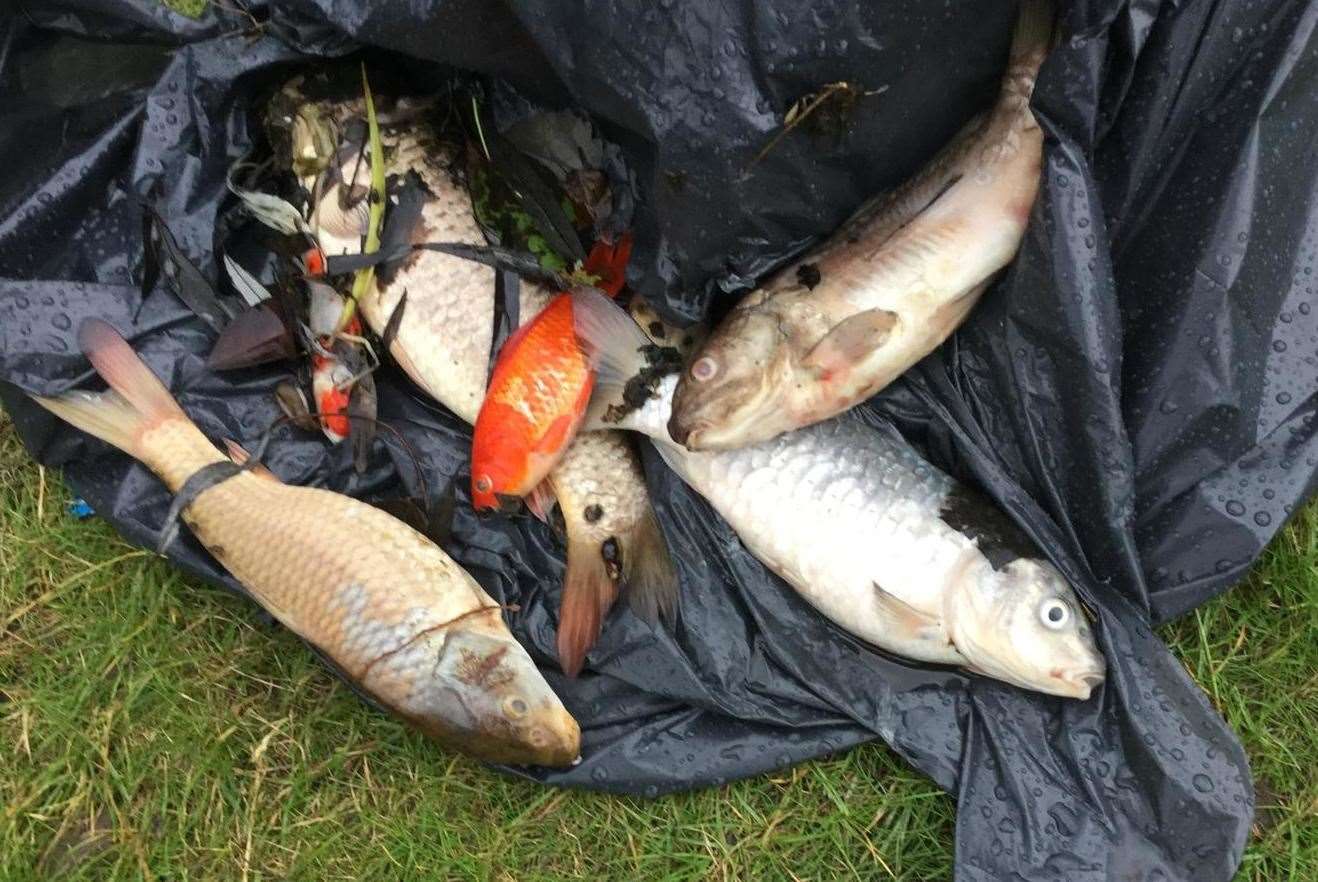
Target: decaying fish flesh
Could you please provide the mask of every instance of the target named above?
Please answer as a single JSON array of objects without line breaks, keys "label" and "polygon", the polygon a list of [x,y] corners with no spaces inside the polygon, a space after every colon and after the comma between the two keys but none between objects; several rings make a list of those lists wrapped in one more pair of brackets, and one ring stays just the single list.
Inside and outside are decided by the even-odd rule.
[{"label": "decaying fish flesh", "polygon": [[[580,729],[503,622],[500,608],[472,577],[427,538],[390,515],[363,502],[322,489],[284,485],[270,475],[243,470],[199,491],[184,507],[182,518],[206,549],[278,620],[329,657],[359,689],[428,735],[479,758],[497,762],[566,766],[578,759]],[[225,461],[113,327],[93,318],[80,327],[79,344],[112,390],[101,394],[78,392],[35,400],[64,420],[122,449],[148,466],[176,494],[199,472]]]},{"label": "decaying fish flesh", "polygon": [[992,109],[971,122],[911,181],[867,204],[819,249],[777,273],[734,308],[697,353],[677,385],[671,436],[690,449],[726,449],[761,441],[785,431],[829,418],[868,398],[938,346],[962,322],[996,273],[1011,261],[1019,248],[1039,185],[1043,136],[1029,108],[1035,76],[1052,40],[1052,12],[1048,0],[1023,0],[1000,96]]},{"label": "decaying fish flesh", "polygon": [[[916,660],[955,665],[1029,689],[1083,699],[1104,679],[1105,665],[1073,590],[1012,522],[985,499],[925,462],[911,447],[848,416],[817,423],[752,446],[726,451],[692,452],[674,443],[667,431],[677,375],[653,377],[642,405],[629,413],[606,411],[613,424],[648,434],[666,462],[729,523],[749,550],[833,622],[876,646]],[[584,290],[573,296],[578,332],[598,365],[597,394],[607,396],[647,375],[654,348],[635,323],[605,297]]]}]

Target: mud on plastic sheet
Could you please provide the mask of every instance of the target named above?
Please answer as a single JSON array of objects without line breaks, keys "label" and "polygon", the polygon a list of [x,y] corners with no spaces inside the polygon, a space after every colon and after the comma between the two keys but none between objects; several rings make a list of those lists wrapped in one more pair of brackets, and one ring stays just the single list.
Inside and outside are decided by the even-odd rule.
[{"label": "mud on plastic sheet", "polygon": [[[956,336],[861,412],[896,427],[940,466],[981,486],[1027,529],[1098,613],[1110,678],[1084,705],[879,655],[837,631],[752,558],[702,501],[647,456],[653,494],[684,579],[680,627],[657,635],[619,609],[578,682],[560,678],[551,654],[562,554],[547,530],[528,520],[477,520],[461,504],[450,550],[496,597],[521,606],[509,619],[585,729],[585,761],[570,771],[515,770],[552,784],[652,795],[724,782],[880,738],[958,797],[957,879],[1226,880],[1239,862],[1254,808],[1247,764],[1234,736],[1148,626],[1191,609],[1235,582],[1316,485],[1318,402],[1315,185],[1314,9],[1299,3],[1183,4],[1092,2],[1063,4],[1064,40],[1040,74],[1033,106],[1047,135],[1044,186],[1019,258]],[[214,8],[194,22],[150,0],[27,3],[0,30],[0,334],[0,389],[28,447],[133,542],[154,545],[169,499],[143,467],[55,423],[17,391],[57,392],[89,375],[73,341],[78,320],[96,314],[124,329],[207,434],[253,440],[275,417],[276,369],[213,375],[202,367],[212,334],[160,286],[140,309],[141,218],[126,195],[153,192],[182,247],[214,278],[215,225],[227,167],[256,140],[253,96],[301,66],[371,46],[370,64],[441,74],[436,62],[497,78],[547,107],[577,105],[592,113],[638,182],[632,284],[676,320],[727,307],[741,289],[836,226],[864,197],[909,175],[995,92],[1014,16],[1013,4],[911,5],[828,2],[653,3],[293,2],[254,6],[262,27]],[[415,482],[404,452],[384,436],[365,475],[353,473],[350,451],[291,433],[272,444],[269,465],[284,478],[376,498]],[[426,463],[433,493],[464,473],[469,430],[421,400],[400,374],[385,372],[379,380],[380,417],[417,420],[402,430]],[[838,80],[875,91],[836,132],[791,134],[747,171],[795,99]],[[236,587],[188,537],[170,549],[177,564],[212,581]]]}]

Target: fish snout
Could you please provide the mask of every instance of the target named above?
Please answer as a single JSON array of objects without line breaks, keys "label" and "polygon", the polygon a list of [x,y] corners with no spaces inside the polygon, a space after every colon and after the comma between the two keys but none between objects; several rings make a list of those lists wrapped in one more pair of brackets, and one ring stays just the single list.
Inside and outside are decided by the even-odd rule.
[{"label": "fish snout", "polygon": [[683,446],[686,446],[693,431],[693,427],[680,419],[678,415],[675,414],[670,417],[667,426],[669,434],[676,443]]},{"label": "fish snout", "polygon": [[527,739],[534,752],[537,764],[552,767],[568,767],[580,760],[580,728],[575,719],[561,705],[555,704],[542,708],[529,728]]}]

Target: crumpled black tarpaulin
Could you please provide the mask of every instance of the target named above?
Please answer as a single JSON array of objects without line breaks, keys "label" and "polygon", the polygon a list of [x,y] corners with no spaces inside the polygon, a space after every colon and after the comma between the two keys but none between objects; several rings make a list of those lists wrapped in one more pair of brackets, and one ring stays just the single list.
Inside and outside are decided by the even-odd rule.
[{"label": "crumpled black tarpaulin", "polygon": [[[656,634],[621,609],[612,616],[581,680],[557,675],[553,633],[563,558],[549,532],[530,520],[477,519],[461,504],[449,550],[497,597],[520,604],[510,623],[584,727],[584,762],[569,771],[518,770],[548,783],[649,795],[724,782],[880,737],[958,798],[957,880],[1227,880],[1238,864],[1254,810],[1248,767],[1237,740],[1148,626],[1189,610],[1234,583],[1317,483],[1318,299],[1314,295],[1318,121],[1314,35],[1318,6],[1273,0],[1248,3],[1062,2],[1063,41],[1041,71],[1033,104],[1046,134],[1044,184],[1019,258],[954,338],[862,411],[897,428],[941,466],[982,487],[1020,522],[1099,614],[1109,682],[1083,705],[877,654],[833,628],[750,556],[703,502],[648,456],[650,484],[684,579],[680,626]],[[71,485],[133,542],[154,544],[168,505],[165,490],[142,467],[54,422],[17,391],[58,392],[88,375],[73,340],[78,320],[93,313],[134,332],[135,344],[207,434],[254,441],[277,414],[270,393],[283,368],[214,375],[202,366],[213,337],[163,285],[152,292],[134,326],[142,259],[140,214],[127,195],[152,193],[184,249],[212,275],[225,169],[258,139],[252,97],[302,67],[367,46],[370,65],[442,63],[500,79],[549,107],[575,105],[591,113],[638,181],[632,284],[672,318],[695,319],[831,230],[865,197],[908,176],[996,92],[1015,12],[1012,2],[951,5],[777,0],[720,3],[303,0],[253,5],[254,20],[213,8],[194,22],[150,0],[43,0],[0,20],[0,378],[4,401],[34,456],[64,468]],[[290,431],[271,444],[269,465],[284,478],[371,497],[417,484],[402,449],[384,437],[365,476],[354,475],[348,451]],[[422,458],[433,493],[455,477],[465,490],[468,428],[422,401],[399,373],[379,375],[380,417],[420,421],[400,426]],[[862,99],[843,134],[794,133],[748,170],[794,100],[836,80],[883,93]],[[177,564],[209,580],[235,586],[189,537],[170,549]]]}]

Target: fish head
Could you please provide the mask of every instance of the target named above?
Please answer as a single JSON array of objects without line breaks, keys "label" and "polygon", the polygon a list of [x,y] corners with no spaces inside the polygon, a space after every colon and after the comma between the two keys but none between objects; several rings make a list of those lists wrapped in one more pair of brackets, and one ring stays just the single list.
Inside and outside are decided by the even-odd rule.
[{"label": "fish head", "polygon": [[986,562],[966,575],[950,595],[947,619],[955,647],[970,661],[970,670],[1032,690],[1085,700],[1104,679],[1106,666],[1078,597],[1057,570],[1043,561],[1019,558],[996,570]]},{"label": "fish head", "polygon": [[476,511],[515,511],[517,502],[534,488],[535,481],[528,481],[528,448],[527,433],[518,427],[523,423],[498,418],[499,414],[487,403],[480,413],[473,431],[471,466],[471,500]]},{"label": "fish head", "polygon": [[487,761],[525,765],[568,766],[580,756],[580,729],[522,647],[509,634],[500,634],[477,616],[470,628],[448,628],[438,640],[432,675],[413,693],[413,706],[403,709],[430,735]]},{"label": "fish head", "polygon": [[721,450],[746,446],[778,435],[798,425],[785,405],[793,385],[793,373],[788,347],[783,346],[778,318],[770,311],[739,307],[733,310],[714,334],[699,348],[688,362],[675,390],[669,432],[674,440],[692,450]]}]

